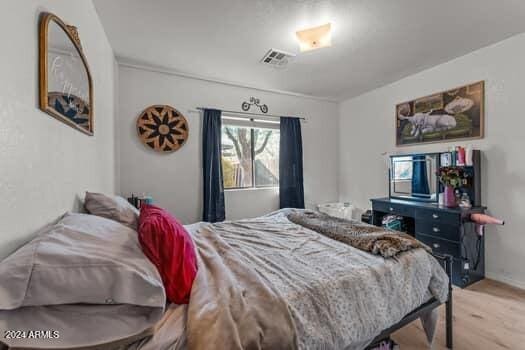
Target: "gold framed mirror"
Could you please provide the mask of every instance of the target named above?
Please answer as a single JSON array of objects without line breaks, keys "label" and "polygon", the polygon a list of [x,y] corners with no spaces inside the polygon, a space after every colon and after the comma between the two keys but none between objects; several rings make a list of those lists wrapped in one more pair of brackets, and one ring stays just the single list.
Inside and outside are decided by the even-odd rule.
[{"label": "gold framed mirror", "polygon": [[76,129],[88,135],[93,135],[94,131],[93,86],[90,70],[83,52],[79,36],[75,27],[66,24],[56,15],[49,13],[43,13],[40,18],[39,37],[39,89],[40,109]]}]

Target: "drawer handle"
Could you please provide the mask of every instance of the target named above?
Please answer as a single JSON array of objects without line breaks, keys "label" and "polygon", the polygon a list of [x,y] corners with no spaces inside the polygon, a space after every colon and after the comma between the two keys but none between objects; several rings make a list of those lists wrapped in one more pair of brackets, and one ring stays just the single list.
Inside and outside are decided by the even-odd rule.
[{"label": "drawer handle", "polygon": [[437,249],[440,248],[440,244],[436,243],[434,243],[433,246],[433,248]]},{"label": "drawer handle", "polygon": [[391,212],[395,210],[393,209],[395,208],[391,207],[389,209]]},{"label": "drawer handle", "polygon": [[440,232],[440,229],[436,227],[433,227],[433,232],[437,233]]},{"label": "drawer handle", "polygon": [[437,214],[432,214],[432,216],[434,219],[438,219],[439,217],[439,215]]}]

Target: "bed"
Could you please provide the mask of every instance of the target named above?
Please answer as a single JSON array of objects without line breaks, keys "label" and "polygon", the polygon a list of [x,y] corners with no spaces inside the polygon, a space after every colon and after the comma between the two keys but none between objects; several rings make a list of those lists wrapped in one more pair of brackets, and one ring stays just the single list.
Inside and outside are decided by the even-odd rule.
[{"label": "bed", "polygon": [[[450,259],[432,256],[422,249],[406,252],[393,259],[385,259],[354,248],[289,221],[289,210],[281,210],[259,218],[213,224],[201,223],[186,226],[198,248],[199,262],[199,273],[193,285],[189,305],[170,305],[165,315],[155,328],[153,336],[132,345],[129,349],[207,349],[212,343],[216,349],[254,348],[307,349],[364,349],[367,345],[384,338],[397,329],[420,317],[431,341],[434,332],[436,306],[447,303],[447,327],[451,324],[451,290],[449,280],[440,262],[449,270]],[[447,346],[452,348],[451,329],[447,328]]]},{"label": "bed", "polygon": [[158,271],[143,254],[132,222],[85,214],[66,214],[58,223],[51,226],[0,264],[0,273],[7,277],[0,284],[0,329],[39,329],[43,326],[60,334],[59,339],[11,339],[2,341],[13,346],[36,348],[86,348],[130,350],[191,349],[336,349],[361,350],[417,318],[421,318],[428,340],[432,340],[436,324],[436,308],[445,302],[447,306],[447,346],[452,347],[451,317],[452,303],[451,284],[446,272],[450,270],[450,259],[432,256],[424,247],[411,250],[386,258],[356,248],[292,220],[293,214],[307,212],[285,209],[257,218],[211,224],[203,222],[185,226],[196,249],[198,269],[190,294],[189,303],[183,305],[165,304],[166,297]]}]

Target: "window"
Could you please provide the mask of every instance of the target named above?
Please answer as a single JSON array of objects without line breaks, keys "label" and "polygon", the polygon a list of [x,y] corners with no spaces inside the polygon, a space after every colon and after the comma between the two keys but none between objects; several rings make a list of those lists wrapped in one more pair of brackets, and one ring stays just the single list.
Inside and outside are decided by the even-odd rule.
[{"label": "window", "polygon": [[278,186],[279,182],[279,123],[265,120],[252,120],[224,116],[223,121],[221,140],[222,152],[221,158],[223,171],[224,189],[271,187]]},{"label": "window", "polygon": [[412,178],[412,171],[413,161],[411,156],[406,156],[408,157],[398,157],[395,159],[394,166],[394,180],[411,180]]}]

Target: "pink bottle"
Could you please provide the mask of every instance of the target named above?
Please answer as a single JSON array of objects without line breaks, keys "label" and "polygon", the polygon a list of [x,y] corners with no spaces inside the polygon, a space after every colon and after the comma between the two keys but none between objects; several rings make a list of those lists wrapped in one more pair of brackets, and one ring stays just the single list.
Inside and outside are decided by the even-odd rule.
[{"label": "pink bottle", "polygon": [[458,155],[457,164],[459,166],[465,166],[465,148],[458,146],[457,149],[457,157]]}]

